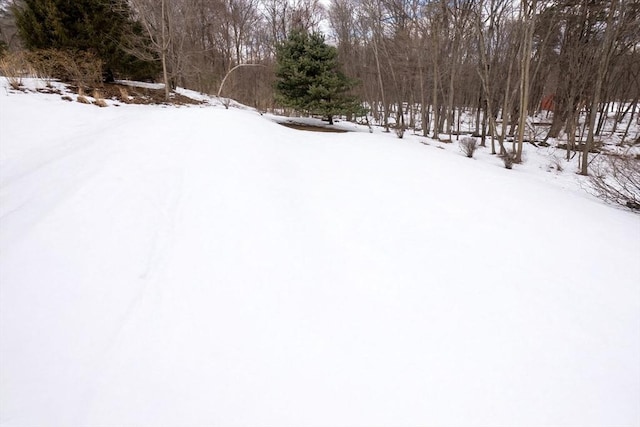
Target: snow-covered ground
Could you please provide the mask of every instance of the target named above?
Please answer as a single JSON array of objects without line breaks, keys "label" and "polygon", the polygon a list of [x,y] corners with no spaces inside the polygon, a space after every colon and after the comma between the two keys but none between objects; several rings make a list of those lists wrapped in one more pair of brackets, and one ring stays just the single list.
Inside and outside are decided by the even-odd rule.
[{"label": "snow-covered ground", "polygon": [[288,129],[253,111],[214,105],[183,107],[119,105],[103,108],[60,100],[60,95],[11,92],[3,79],[0,99],[0,426],[25,426],[640,426],[640,216],[605,205],[582,190],[571,164],[563,172],[547,171],[550,153],[527,146],[526,163],[509,172],[483,148],[471,161],[454,146],[407,135],[403,141],[379,132],[317,133]]}]

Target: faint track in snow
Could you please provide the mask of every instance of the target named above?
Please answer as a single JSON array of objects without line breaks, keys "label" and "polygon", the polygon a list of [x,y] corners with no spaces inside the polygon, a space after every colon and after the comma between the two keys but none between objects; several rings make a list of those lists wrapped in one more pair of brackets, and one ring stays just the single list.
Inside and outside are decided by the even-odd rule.
[{"label": "faint track in snow", "polygon": [[[109,156],[106,152],[96,157],[94,146],[80,152],[74,151],[58,158],[51,160],[40,166],[36,170],[22,174],[9,182],[0,184],[0,229],[2,233],[0,240],[0,250],[4,250],[58,207],[62,202],[81,189],[89,179],[100,171]],[[51,183],[51,176],[55,176],[55,182]],[[88,159],[100,159],[99,161]]]},{"label": "faint track in snow", "polygon": [[[0,251],[7,249],[13,243],[57,208],[62,202],[78,192],[96,175],[102,171],[118,150],[110,144],[111,138],[96,138],[95,135],[109,135],[109,130],[117,127],[120,117],[95,124],[89,129],[84,129],[80,132],[67,137],[66,141],[45,145],[46,150],[34,148],[11,158],[3,158],[0,167]],[[35,151],[39,153],[35,156],[30,154]]]},{"label": "faint track in snow", "polygon": [[147,245],[140,257],[136,274],[132,279],[137,288],[118,317],[114,319],[112,330],[104,341],[101,352],[102,356],[92,368],[98,373],[98,385],[94,393],[98,392],[102,384],[111,382],[114,369],[110,362],[115,356],[121,353],[129,338],[142,324],[146,324],[155,317],[159,302],[162,298],[162,290],[156,288],[169,259],[175,237],[174,233],[176,217],[182,199],[184,182],[185,168],[183,153],[169,151],[161,165],[151,164],[139,158],[140,164],[136,164],[135,186],[125,188],[129,194],[120,197],[131,198],[133,194],[149,214],[153,229]]}]

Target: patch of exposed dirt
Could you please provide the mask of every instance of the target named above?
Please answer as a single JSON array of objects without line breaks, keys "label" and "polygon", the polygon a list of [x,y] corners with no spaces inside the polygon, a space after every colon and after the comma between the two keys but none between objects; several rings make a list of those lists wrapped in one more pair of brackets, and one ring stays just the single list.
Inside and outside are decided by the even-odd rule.
[{"label": "patch of exposed dirt", "polygon": [[48,87],[36,89],[38,91],[36,92],[47,94],[62,94],[62,92],[56,88],[47,86]]},{"label": "patch of exposed dirt", "polygon": [[[96,91],[100,98],[116,100],[125,104],[139,104],[143,105],[160,104],[183,105],[199,105],[203,102],[198,101],[177,93],[172,93],[169,102],[165,98],[164,89],[155,89],[136,87],[111,83],[107,83],[86,92],[85,93],[96,97]],[[70,85],[70,89],[77,93],[79,88]]]},{"label": "patch of exposed dirt", "polygon": [[305,124],[298,123],[284,122],[280,123],[280,125],[290,128],[298,130],[311,131],[315,132],[336,133],[344,133],[348,132],[347,130],[329,127],[321,126],[317,126]]}]

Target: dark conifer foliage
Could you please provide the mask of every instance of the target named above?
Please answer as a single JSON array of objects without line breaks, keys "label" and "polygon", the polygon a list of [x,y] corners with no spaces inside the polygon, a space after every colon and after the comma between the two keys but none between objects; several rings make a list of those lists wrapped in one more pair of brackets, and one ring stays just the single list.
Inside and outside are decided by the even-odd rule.
[{"label": "dark conifer foliage", "polygon": [[359,112],[359,103],[346,93],[355,85],[354,81],[346,77],[339,69],[336,48],[326,44],[322,35],[318,33],[309,33],[302,31],[293,31],[285,42],[277,47],[277,81],[276,86],[279,101],[285,106],[298,110],[327,116],[331,125],[336,114],[350,114]]},{"label": "dark conifer foliage", "polygon": [[104,62],[104,76],[106,81],[113,80],[114,75],[137,79],[150,78],[158,72],[158,64],[142,61],[124,51],[125,38],[135,34],[142,34],[142,28],[131,19],[129,4],[124,0],[24,0],[21,4],[13,7],[19,34],[26,48],[31,50],[49,49],[92,52]]}]

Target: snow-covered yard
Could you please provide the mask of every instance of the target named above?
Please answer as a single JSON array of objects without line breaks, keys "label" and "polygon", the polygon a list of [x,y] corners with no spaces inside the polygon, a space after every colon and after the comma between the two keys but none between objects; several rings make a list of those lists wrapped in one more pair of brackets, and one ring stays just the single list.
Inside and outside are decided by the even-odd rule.
[{"label": "snow-covered yard", "polygon": [[104,108],[61,101],[59,95],[15,93],[2,81],[0,99],[0,426],[63,426],[640,426],[640,216],[606,205],[583,191],[571,165],[562,172],[547,172],[548,152],[527,146],[527,163],[510,171],[503,168],[500,160],[481,150],[472,161],[453,146],[408,135],[403,141],[379,132],[315,133],[286,128],[251,110],[216,105],[181,107],[120,105]]}]

